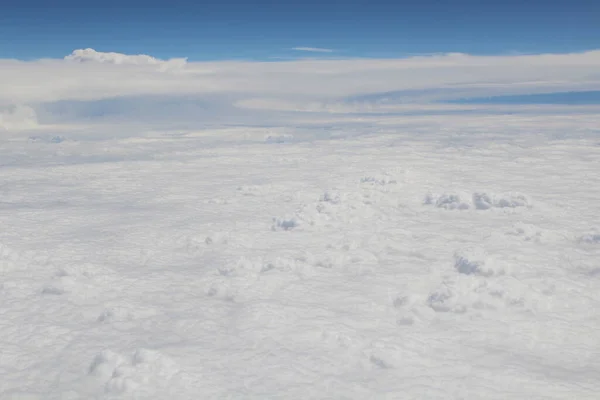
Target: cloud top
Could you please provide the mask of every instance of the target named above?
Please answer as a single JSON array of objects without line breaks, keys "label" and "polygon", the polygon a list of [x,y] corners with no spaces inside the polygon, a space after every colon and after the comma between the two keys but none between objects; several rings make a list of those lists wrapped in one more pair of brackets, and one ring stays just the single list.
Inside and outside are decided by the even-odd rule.
[{"label": "cloud top", "polygon": [[161,60],[145,54],[130,55],[113,52],[100,52],[90,48],[85,49],[79,49],[75,50],[69,55],[63,58],[67,62],[86,63],[115,64],[118,65],[124,64],[135,65],[151,65],[167,67],[182,67],[187,63],[187,59],[183,58],[177,58],[166,60]]}]

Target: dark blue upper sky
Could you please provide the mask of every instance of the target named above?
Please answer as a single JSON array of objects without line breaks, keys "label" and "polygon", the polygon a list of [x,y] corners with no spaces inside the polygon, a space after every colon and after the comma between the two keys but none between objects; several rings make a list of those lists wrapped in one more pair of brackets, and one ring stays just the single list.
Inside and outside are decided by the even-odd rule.
[{"label": "dark blue upper sky", "polygon": [[[3,4],[0,14],[0,58],[21,58],[62,57],[75,49],[91,47],[99,51],[149,54],[160,58],[187,57],[191,60],[224,59],[272,59],[303,56],[334,57],[402,57],[417,53],[448,52],[463,52],[477,54],[495,54],[581,51],[600,48],[600,0],[510,0],[498,1],[474,0],[436,1],[432,0],[414,1],[349,0],[343,1],[230,0],[196,1],[173,0],[169,2],[113,0],[99,2],[62,0],[9,0]],[[289,49],[298,46],[332,48],[334,53],[301,53]]]}]

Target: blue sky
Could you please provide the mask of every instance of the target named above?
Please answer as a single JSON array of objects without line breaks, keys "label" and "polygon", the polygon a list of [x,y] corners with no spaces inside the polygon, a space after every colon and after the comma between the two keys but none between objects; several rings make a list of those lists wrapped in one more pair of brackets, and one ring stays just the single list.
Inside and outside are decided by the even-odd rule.
[{"label": "blue sky", "polygon": [[[511,54],[516,53],[573,52],[600,48],[600,2],[591,0],[527,0],[507,0],[499,2],[466,0],[446,1],[318,1],[300,2],[267,0],[247,1],[238,0],[143,2],[126,0],[94,2],[59,0],[49,3],[45,0],[23,0],[4,3],[0,13],[0,58],[32,59],[46,57],[63,57],[75,49],[90,47],[100,51],[113,51],[132,54],[143,53],[161,58],[188,57],[191,61],[233,59],[272,60],[303,56],[347,58],[352,57],[404,57],[419,53],[460,52],[475,54]],[[334,53],[313,53],[290,50],[297,46],[334,49]]]}]

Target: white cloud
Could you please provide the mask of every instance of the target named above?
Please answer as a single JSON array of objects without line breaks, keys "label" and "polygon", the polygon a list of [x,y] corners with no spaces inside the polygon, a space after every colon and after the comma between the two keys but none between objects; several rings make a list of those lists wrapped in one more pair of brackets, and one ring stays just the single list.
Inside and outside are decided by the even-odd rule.
[{"label": "white cloud", "polygon": [[0,130],[17,130],[33,128],[38,125],[36,112],[32,107],[19,105],[10,107],[4,110],[0,110]]},{"label": "white cloud", "polygon": [[188,59],[184,58],[178,58],[166,60],[157,59],[148,55],[141,54],[137,55],[129,55],[113,52],[99,52],[91,48],[75,50],[63,59],[70,62],[89,63],[122,64],[139,65],[151,65],[177,67],[181,67],[185,65]]},{"label": "white cloud", "polygon": [[272,62],[227,61],[209,62],[186,62],[182,59],[162,60],[146,55],[128,55],[116,53],[103,53],[87,49],[74,52],[66,58],[34,61],[0,60],[0,107],[46,103],[61,101],[87,101],[117,98],[139,98],[143,96],[192,96],[198,99],[219,97],[226,99],[232,105],[254,108],[273,108],[297,110],[328,111],[340,109],[349,104],[357,110],[384,108],[380,100],[389,97],[395,101],[421,104],[437,100],[473,96],[540,93],[561,91],[600,90],[600,51],[566,54],[479,56],[455,53],[395,59],[307,60]]},{"label": "white cloud", "polygon": [[307,47],[295,47],[291,49],[297,51],[313,52],[326,53],[332,53],[333,51],[334,50],[325,48]]},{"label": "white cloud", "polygon": [[89,48],[87,49],[81,49],[75,50],[69,55],[63,58],[68,61],[83,62],[93,62],[113,64],[134,64],[138,65],[143,64],[155,65],[161,63],[163,61],[147,55],[128,55],[112,52],[99,52]]}]

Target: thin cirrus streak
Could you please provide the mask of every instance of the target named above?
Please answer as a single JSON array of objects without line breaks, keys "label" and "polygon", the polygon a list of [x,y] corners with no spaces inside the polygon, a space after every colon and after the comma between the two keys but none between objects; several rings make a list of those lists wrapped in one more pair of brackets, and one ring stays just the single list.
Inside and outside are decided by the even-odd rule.
[{"label": "thin cirrus streak", "polygon": [[324,53],[331,53],[335,51],[332,49],[313,47],[294,47],[290,50],[301,51],[309,52]]}]

